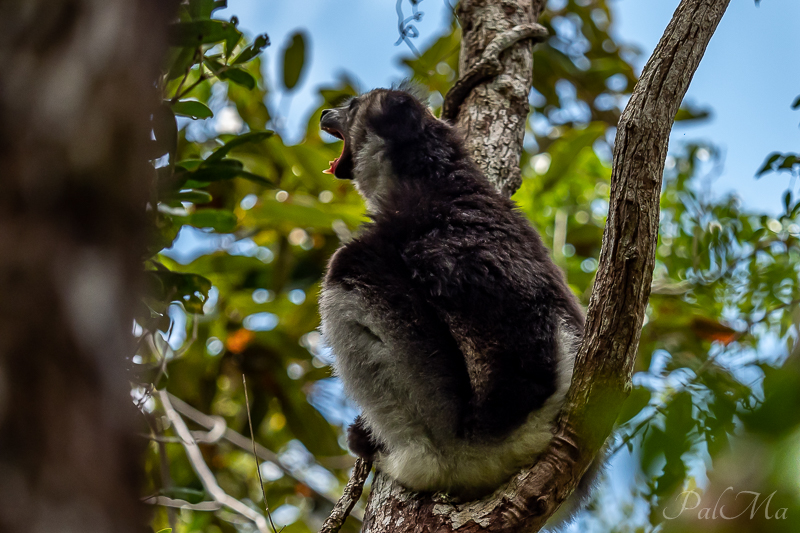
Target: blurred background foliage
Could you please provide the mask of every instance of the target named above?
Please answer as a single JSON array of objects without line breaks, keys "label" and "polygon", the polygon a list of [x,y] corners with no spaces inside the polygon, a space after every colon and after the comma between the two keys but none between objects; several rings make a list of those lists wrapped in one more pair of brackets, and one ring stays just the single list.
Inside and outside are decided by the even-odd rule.
[{"label": "blurred background foliage", "polygon": [[[146,502],[154,504],[153,528],[211,532],[255,531],[251,521],[213,503],[168,419],[156,391],[165,390],[200,446],[204,459],[222,490],[253,508],[264,509],[250,443],[242,375],[246,374],[252,419],[267,497],[274,521],[288,533],[316,531],[341,491],[353,464],[341,435],[357,412],[329,371],[333,356],[318,335],[317,295],[328,257],[366,221],[364,206],[350,184],[321,173],[340,152],[340,143],[317,129],[321,110],[338,104],[361,90],[344,74],[319,91],[323,103],[310,116],[303,141],[287,147],[279,132],[281,106],[266,107],[268,91],[287,97],[302,81],[309,39],[300,29],[283,51],[283,79],[266,79],[258,53],[270,43],[267,35],[242,36],[235,17],[228,22],[212,18],[226,0],[187,0],[170,35],[172,47],[159,84],[165,101],[153,121],[153,159],[156,173],[150,206],[152,255],[143,261],[151,284],[133,327],[140,346],[131,359],[132,395],[147,422]],[[672,148],[666,166],[656,270],[634,377],[634,389],[620,418],[608,470],[590,506],[572,527],[574,531],[797,531],[800,520],[800,360],[796,353],[800,208],[789,182],[782,216],[746,211],[736,197],[712,199],[707,186],[720,168],[718,153],[713,144],[688,142]],[[612,37],[612,13],[606,0],[552,2],[541,20],[552,36],[534,51],[534,88],[522,162],[524,183],[513,198],[542,235],[576,294],[587,304],[596,269],[610,192],[611,150],[617,120],[637,79],[630,62],[639,53]],[[449,32],[404,61],[410,77],[429,90],[434,112],[457,76],[460,30],[454,20]],[[760,171],[766,180],[798,175],[797,154],[771,154]],[[747,503],[733,497],[743,490],[776,495],[751,518]],[[734,521],[697,514],[718,502],[728,503],[728,517],[747,511]],[[706,119],[710,110],[683,108],[676,118],[680,123]],[[679,514],[686,489],[702,495],[701,505]],[[357,531],[359,522],[351,517],[344,530]],[[786,519],[775,519],[779,508],[789,508]]]}]

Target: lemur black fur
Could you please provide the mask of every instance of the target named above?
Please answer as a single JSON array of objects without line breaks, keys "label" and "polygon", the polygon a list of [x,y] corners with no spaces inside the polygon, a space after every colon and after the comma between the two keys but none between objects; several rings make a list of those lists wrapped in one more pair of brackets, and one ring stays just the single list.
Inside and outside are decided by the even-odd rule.
[{"label": "lemur black fur", "polygon": [[336,356],[335,371],[363,412],[349,431],[349,446],[356,454],[376,459],[378,467],[411,489],[445,491],[464,497],[476,497],[495,489],[521,467],[532,462],[551,439],[551,425],[569,385],[575,353],[585,322],[579,305],[538,235],[511,201],[498,193],[468,156],[462,138],[452,126],[435,118],[419,100],[405,91],[378,89],[352,100],[348,106],[323,112],[321,127],[345,141],[342,157],[333,162],[331,172],[341,179],[351,179],[366,200],[372,220],[355,239],[341,247],[330,261],[320,301],[323,334]]}]

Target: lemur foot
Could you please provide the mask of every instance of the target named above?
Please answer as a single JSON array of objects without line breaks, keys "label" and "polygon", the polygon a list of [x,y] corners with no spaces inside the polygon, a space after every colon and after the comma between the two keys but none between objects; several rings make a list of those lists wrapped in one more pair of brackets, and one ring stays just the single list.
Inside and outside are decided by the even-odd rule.
[{"label": "lemur foot", "polygon": [[385,451],[384,446],[376,440],[372,432],[367,426],[362,416],[359,415],[353,423],[348,427],[347,438],[348,447],[354,454],[367,460],[373,461],[379,451]]}]

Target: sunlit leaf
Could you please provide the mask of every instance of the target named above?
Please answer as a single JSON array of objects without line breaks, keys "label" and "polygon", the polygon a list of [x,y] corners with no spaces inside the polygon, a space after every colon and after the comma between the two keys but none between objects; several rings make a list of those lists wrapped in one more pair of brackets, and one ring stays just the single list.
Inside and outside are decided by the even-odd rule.
[{"label": "sunlit leaf", "polygon": [[201,209],[185,217],[178,217],[185,223],[198,228],[211,228],[220,233],[229,233],[235,229],[238,222],[236,215],[230,211],[215,209]]},{"label": "sunlit leaf", "polygon": [[233,149],[239,146],[249,143],[255,143],[263,141],[270,137],[275,133],[272,131],[262,131],[260,132],[251,132],[240,135],[228,141],[221,147],[216,150],[206,159],[206,163],[211,163],[216,162],[222,159]]},{"label": "sunlit leaf", "polygon": [[200,190],[191,189],[178,191],[165,195],[162,199],[165,203],[176,207],[181,205],[184,203],[191,203],[197,205],[205,204],[211,202],[213,198],[208,192]]},{"label": "sunlit leaf", "polygon": [[270,41],[267,34],[263,34],[258,36],[257,36],[252,45],[246,48],[233,60],[232,64],[235,65],[245,63],[257,57],[264,48],[270,45]]},{"label": "sunlit leaf", "polygon": [[[270,181],[260,176],[250,172],[244,169],[241,162],[237,160],[226,159],[217,161],[205,163],[195,170],[184,175],[185,180],[183,185],[188,188],[195,188],[196,184],[227,180],[239,177],[255,182],[268,187],[275,187]],[[190,184],[188,180],[195,182],[194,184]]]},{"label": "sunlit leaf", "polygon": [[231,17],[230,24],[227,36],[225,40],[225,56],[226,60],[231,56],[235,48],[243,37],[242,33],[237,29],[238,21],[238,17]]},{"label": "sunlit leaf", "polygon": [[196,119],[204,119],[213,117],[213,112],[204,104],[200,102],[192,100],[177,101],[171,105],[173,112],[177,115],[184,116]]}]

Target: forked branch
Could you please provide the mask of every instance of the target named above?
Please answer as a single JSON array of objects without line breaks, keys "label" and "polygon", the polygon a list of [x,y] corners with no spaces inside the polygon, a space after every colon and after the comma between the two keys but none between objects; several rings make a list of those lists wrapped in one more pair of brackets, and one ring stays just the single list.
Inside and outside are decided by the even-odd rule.
[{"label": "forked branch", "polygon": [[206,464],[201,452],[191,433],[183,420],[172,406],[168,392],[163,390],[158,393],[166,414],[179,438],[180,437],[192,467],[200,479],[205,489],[212,497],[214,501],[245,517],[253,522],[261,533],[268,533],[268,527],[266,518],[255,510],[229,495],[220,487],[210,469]]},{"label": "forked branch", "polygon": [[[730,0],[682,0],[644,71],[619,122],[614,152],[610,205],[597,276],[590,301],[584,338],[577,358],[572,384],[553,441],[531,469],[521,472],[506,485],[484,500],[457,505],[435,502],[431,497],[408,493],[384,475],[376,476],[362,529],[363,533],[428,531],[468,533],[537,531],[569,496],[607,438],[630,387],[630,378],[652,279],[659,220],[659,199],[670,130],[681,102],[709,42],[728,5]],[[473,156],[499,190],[513,194],[522,136],[514,137],[520,122],[515,110],[496,109],[499,101],[498,77],[472,92],[459,111],[458,122],[465,130]],[[474,55],[462,59],[462,65],[476,64],[481,56],[469,31],[485,31],[485,21],[462,17],[491,15],[494,4],[463,0],[460,6],[465,47],[473,47]],[[544,2],[534,0],[536,14]],[[520,11],[531,4],[519,2]],[[502,74],[516,80],[519,75]],[[510,68],[506,57],[503,68]]]}]

